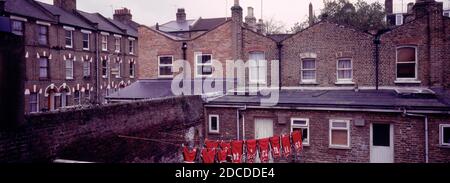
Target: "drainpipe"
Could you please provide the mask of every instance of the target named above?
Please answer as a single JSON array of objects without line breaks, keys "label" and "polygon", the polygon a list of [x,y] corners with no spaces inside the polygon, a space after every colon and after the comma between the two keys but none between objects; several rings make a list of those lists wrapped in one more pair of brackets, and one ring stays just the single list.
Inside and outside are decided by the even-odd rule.
[{"label": "drainpipe", "polygon": [[[99,48],[98,44],[99,40],[99,35],[98,37],[99,32],[97,31],[97,33],[95,35],[95,48],[96,56],[95,67],[96,81],[95,79],[96,96],[95,103],[98,104],[100,103],[99,98],[99,94],[100,90],[99,89],[100,85],[99,70],[99,56],[100,58],[99,52]],[[98,30],[98,24],[96,24],[95,27]]]},{"label": "drainpipe", "polygon": [[[245,140],[245,115],[242,114],[242,122],[243,120],[242,124],[243,122],[242,127],[242,140]],[[237,110],[241,111],[245,111],[247,108],[246,104],[243,108]]]},{"label": "drainpipe", "polygon": [[376,90],[379,90],[379,58],[380,60],[379,54],[379,50],[381,42],[380,38],[381,34],[379,33],[378,32],[374,39],[375,49],[375,74],[376,86]]},{"label": "drainpipe", "polygon": [[182,43],[183,60],[183,71],[184,75],[183,73],[184,78],[186,78],[186,71],[185,67],[186,69],[187,56],[186,52],[187,48],[187,43],[185,42]]},{"label": "drainpipe", "polygon": [[237,138],[235,139],[240,140],[240,130],[239,125],[240,127],[239,123],[240,119],[240,113],[239,109],[240,108],[236,109],[236,119],[237,117],[236,121],[236,125],[237,131],[236,129],[237,133],[236,136]]},{"label": "drainpipe", "polygon": [[424,122],[425,136],[425,163],[429,163],[429,146],[428,129],[428,117],[426,115],[416,114],[408,113],[405,109],[404,114],[406,116],[420,117],[424,118]]},{"label": "drainpipe", "polygon": [[282,70],[281,58],[282,60],[282,48],[283,46],[281,42],[278,42],[277,45],[278,53],[279,69],[279,90],[281,90],[282,86],[282,76],[281,72],[282,74],[281,68]]}]

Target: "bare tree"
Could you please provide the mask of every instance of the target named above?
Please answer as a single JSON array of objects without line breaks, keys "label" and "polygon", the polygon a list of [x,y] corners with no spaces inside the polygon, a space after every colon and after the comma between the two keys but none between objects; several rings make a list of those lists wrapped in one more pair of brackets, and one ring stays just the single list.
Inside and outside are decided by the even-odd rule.
[{"label": "bare tree", "polygon": [[286,33],[286,27],[284,23],[280,21],[276,20],[273,17],[268,20],[264,21],[264,26],[266,34],[281,34]]}]

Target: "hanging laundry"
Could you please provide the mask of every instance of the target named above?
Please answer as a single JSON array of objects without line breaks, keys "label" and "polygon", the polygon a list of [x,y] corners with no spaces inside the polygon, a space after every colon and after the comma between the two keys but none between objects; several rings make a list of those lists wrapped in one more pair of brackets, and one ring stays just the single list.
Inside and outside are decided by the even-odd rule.
[{"label": "hanging laundry", "polygon": [[290,156],[291,152],[291,147],[290,136],[288,135],[283,134],[281,137],[282,144],[283,148],[283,154],[285,158],[288,158]]},{"label": "hanging laundry", "polygon": [[259,153],[260,161],[263,163],[267,163],[269,160],[269,138],[264,138],[266,139],[262,139],[258,140],[259,146]]},{"label": "hanging laundry", "polygon": [[231,148],[232,152],[232,162],[235,163],[241,163],[242,159],[243,149],[243,141],[233,141],[231,142],[232,150]]},{"label": "hanging laundry", "polygon": [[216,151],[215,149],[208,149],[204,148],[206,149],[202,149],[201,155],[203,160],[203,163],[205,163],[209,164],[214,163],[215,159]]},{"label": "hanging laundry", "polygon": [[247,151],[247,163],[254,163],[254,162],[256,158],[256,154],[257,146],[256,148],[257,142],[256,140],[248,140],[246,141]]},{"label": "hanging laundry", "polygon": [[194,163],[195,161],[195,160],[197,153],[197,149],[195,148],[191,150],[189,150],[189,148],[185,146],[183,146],[183,152],[184,162],[187,163]]},{"label": "hanging laundry", "polygon": [[228,148],[224,148],[226,149],[221,149],[217,151],[218,162],[219,161],[221,163],[225,163],[227,162],[228,150],[229,152]]},{"label": "hanging laundry", "polygon": [[274,158],[279,158],[280,156],[280,138],[279,136],[275,136],[271,138],[270,139],[270,140],[272,148],[272,153]]},{"label": "hanging laundry", "polygon": [[294,131],[292,134],[293,143],[295,151],[298,153],[300,153],[302,149],[302,135],[300,131]]},{"label": "hanging laundry", "polygon": [[219,145],[219,142],[218,141],[206,140],[205,139],[205,144],[206,148],[211,149],[217,149]]},{"label": "hanging laundry", "polygon": [[220,146],[222,150],[227,150],[227,155],[229,156],[233,155],[231,153],[231,146],[230,142],[228,142],[222,141],[221,143],[220,141]]}]

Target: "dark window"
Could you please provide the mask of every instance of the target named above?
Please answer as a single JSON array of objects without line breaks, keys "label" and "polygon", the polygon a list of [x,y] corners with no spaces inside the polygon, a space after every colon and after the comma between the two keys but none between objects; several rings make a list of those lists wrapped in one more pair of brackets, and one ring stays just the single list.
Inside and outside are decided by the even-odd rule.
[{"label": "dark window", "polygon": [[90,40],[89,42],[90,38],[90,34],[87,33],[83,33],[83,49],[88,50],[90,46]]},{"label": "dark window", "polygon": [[49,77],[48,73],[49,67],[49,63],[47,58],[39,58],[39,69],[40,67],[39,73],[39,77],[45,79]]},{"label": "dark window", "polygon": [[43,25],[40,25],[38,29],[38,41],[40,45],[48,45],[48,27]]},{"label": "dark window", "polygon": [[69,30],[66,30],[65,33],[65,44],[67,48],[72,48],[73,46],[73,31]]},{"label": "dark window", "polygon": [[450,127],[443,127],[443,143],[450,144]]},{"label": "dark window", "polygon": [[130,63],[129,67],[130,65],[129,72],[131,73],[129,73],[131,77],[134,77],[135,75],[135,63],[134,62],[130,62]]},{"label": "dark window", "polygon": [[210,129],[208,129],[212,132],[218,132],[219,128],[218,120],[218,116],[210,116],[210,122],[209,126],[210,124]]},{"label": "dark window", "polygon": [[39,109],[38,102],[38,94],[36,93],[31,93],[30,96],[29,100],[30,108],[30,112],[38,112],[38,107]]},{"label": "dark window", "polygon": [[202,76],[208,76],[212,75],[212,55],[203,55],[199,54],[201,55],[197,55],[197,75]]},{"label": "dark window", "polygon": [[81,99],[80,93],[81,95],[80,91],[76,90],[74,93],[74,99],[73,97],[74,101],[75,106],[76,105],[80,105],[81,104],[80,101],[81,103],[80,97]]},{"label": "dark window", "polygon": [[88,87],[85,91],[85,97],[86,103],[89,103],[90,101],[90,91]]},{"label": "dark window", "polygon": [[373,124],[373,145],[376,146],[385,146],[389,147],[390,145],[390,125],[388,124]]},{"label": "dark window", "polygon": [[159,58],[159,75],[162,76],[172,76],[173,74],[172,69],[173,57],[171,56],[162,56],[160,57]]},{"label": "dark window", "polygon": [[402,47],[404,48],[399,48],[397,51],[397,78],[402,79],[415,79],[417,75],[416,72],[416,66],[417,62],[416,57],[416,48],[412,47]]},{"label": "dark window", "polygon": [[85,61],[84,63],[83,61],[83,76],[85,77],[89,77],[91,74],[90,68],[91,66],[89,61]]},{"label": "dark window", "polygon": [[132,54],[134,53],[134,41],[133,40],[129,40],[129,53]]},{"label": "dark window", "polygon": [[108,63],[107,62],[109,61],[105,60],[102,60],[102,76],[105,78],[109,77],[108,76]]},{"label": "dark window", "polygon": [[17,35],[23,36],[24,34],[24,22],[20,21],[12,21],[12,33],[16,34]]}]

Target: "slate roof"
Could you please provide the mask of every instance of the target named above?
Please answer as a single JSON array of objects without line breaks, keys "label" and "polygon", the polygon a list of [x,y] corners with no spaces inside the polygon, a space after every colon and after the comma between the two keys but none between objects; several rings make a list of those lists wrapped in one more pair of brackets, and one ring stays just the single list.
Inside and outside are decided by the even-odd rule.
[{"label": "slate roof", "polygon": [[134,37],[138,37],[138,30],[127,24],[125,24],[119,21],[108,18],[109,21],[113,24],[121,29],[126,30],[126,34]]},{"label": "slate roof", "polygon": [[[396,110],[400,109],[431,110],[437,110],[450,111],[450,106],[436,97],[415,97],[411,98],[399,96],[394,90],[361,90],[358,92],[351,90],[282,90],[279,95],[279,102],[276,106],[295,107],[320,107],[343,108],[353,108],[362,109],[367,108],[374,109],[387,109]],[[209,104],[224,105],[238,105],[259,106],[261,99],[266,97],[260,95],[254,96],[230,95],[226,95],[210,101]]]},{"label": "slate roof", "polygon": [[159,30],[165,32],[181,32],[190,31],[190,26],[192,26],[195,21],[196,20],[187,20],[184,22],[171,21],[164,24],[159,25]]},{"label": "slate roof", "polygon": [[[171,88],[172,80],[168,79],[163,80],[139,80],[127,87],[106,97],[106,99],[115,100],[136,100],[149,99],[169,97],[176,96],[172,92]],[[186,81],[192,84],[191,91],[189,95],[202,95],[201,91],[197,90],[193,87],[195,82],[198,82],[195,84],[201,84],[202,81],[206,81],[207,79],[202,80],[198,79],[194,80]],[[208,94],[213,95],[217,92],[203,92],[203,94]],[[214,83],[222,83],[224,87],[226,81],[218,81]],[[221,94],[226,93],[225,90],[220,91]],[[233,81],[230,83],[234,83]]]},{"label": "slate roof", "polygon": [[93,27],[80,17],[79,17],[72,12],[68,12],[57,6],[35,1],[48,11],[52,13],[54,15],[60,15],[59,21],[63,24],[70,25],[87,29],[94,29],[94,27]]},{"label": "slate roof", "polygon": [[55,21],[54,17],[51,16],[51,14],[44,12],[46,11],[42,8],[35,2],[31,0],[6,0],[5,7],[5,11],[11,14],[25,17],[34,18],[45,21],[53,22]]},{"label": "slate roof", "polygon": [[159,30],[165,32],[180,32],[201,31],[208,31],[215,28],[216,27],[225,22],[229,19],[224,17],[222,18],[209,18],[203,19],[205,18],[200,18],[196,20],[187,20],[184,22],[179,22],[175,20],[173,21],[168,22],[164,24],[159,25]]},{"label": "slate roof", "polygon": [[223,17],[224,18],[211,18],[205,19],[201,18],[196,21],[191,30],[192,31],[208,31],[214,28],[227,21],[227,18]]},{"label": "slate roof", "polygon": [[293,34],[272,34],[270,35],[266,35],[269,37],[276,41],[276,42],[280,42],[286,39]]},{"label": "slate roof", "polygon": [[102,31],[119,34],[124,34],[124,32],[114,25],[101,15],[98,13],[89,13],[81,11],[78,10],[78,13],[93,23],[98,23],[98,28],[101,32]]}]

